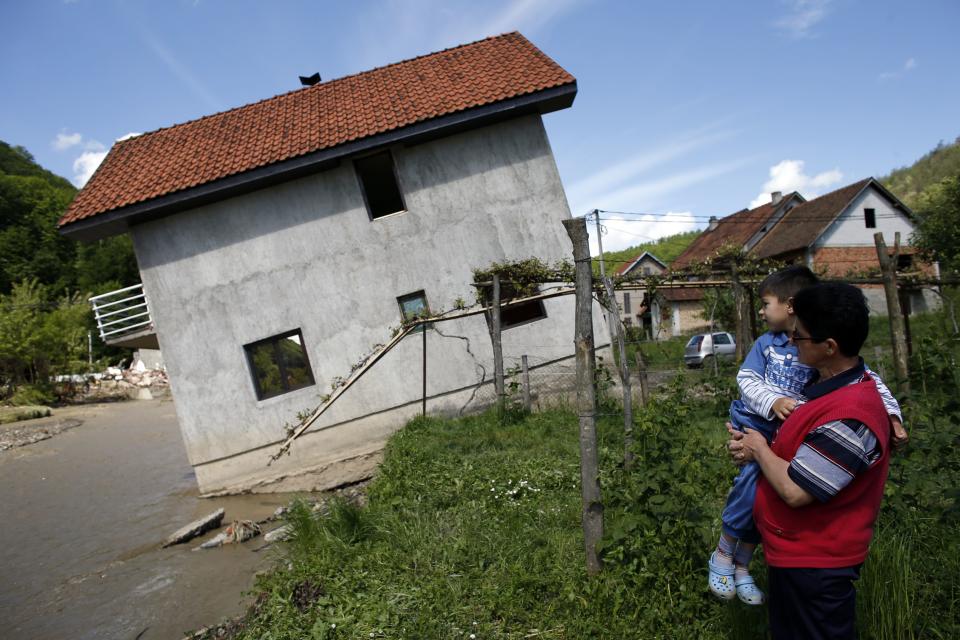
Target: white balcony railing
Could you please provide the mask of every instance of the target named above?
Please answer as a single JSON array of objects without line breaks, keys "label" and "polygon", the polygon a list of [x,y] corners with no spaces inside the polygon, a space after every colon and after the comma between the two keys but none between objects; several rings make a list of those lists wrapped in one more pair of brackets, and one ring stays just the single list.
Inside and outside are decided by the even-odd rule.
[{"label": "white balcony railing", "polygon": [[89,298],[97,323],[100,336],[105,342],[113,341],[135,333],[140,333],[152,329],[152,323],[142,283]]}]

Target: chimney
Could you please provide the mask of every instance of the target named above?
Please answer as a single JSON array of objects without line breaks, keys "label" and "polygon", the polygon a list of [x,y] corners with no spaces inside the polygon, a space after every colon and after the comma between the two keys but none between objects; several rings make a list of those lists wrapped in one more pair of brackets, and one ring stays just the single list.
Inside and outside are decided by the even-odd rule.
[{"label": "chimney", "polygon": [[715,230],[718,226],[718,220],[716,216],[712,216],[709,218],[707,230],[711,231]]},{"label": "chimney", "polygon": [[771,194],[772,205],[778,205],[782,200],[782,191],[774,191]]}]

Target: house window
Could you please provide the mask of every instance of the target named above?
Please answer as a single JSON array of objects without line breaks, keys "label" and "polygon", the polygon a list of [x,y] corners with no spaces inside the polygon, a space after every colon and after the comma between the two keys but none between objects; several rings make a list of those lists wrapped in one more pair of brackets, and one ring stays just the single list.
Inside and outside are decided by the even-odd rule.
[{"label": "house window", "polygon": [[539,300],[533,301],[501,308],[501,329],[506,329],[542,319],[547,317],[543,303]]},{"label": "house window", "polygon": [[897,271],[909,271],[913,266],[913,254],[899,254],[897,262]]},{"label": "house window", "polygon": [[392,155],[387,151],[354,160],[354,165],[360,181],[365,201],[370,217],[374,219],[406,210],[397,180]]},{"label": "house window", "polygon": [[644,266],[642,269],[642,273],[645,275],[652,275],[652,268],[649,266]]},{"label": "house window", "polygon": [[864,208],[865,222],[865,228],[876,228],[876,223],[875,208]]},{"label": "house window", "polygon": [[303,341],[302,332],[298,329],[243,346],[252,372],[254,385],[258,400],[262,400],[315,384]]},{"label": "house window", "polygon": [[631,307],[630,292],[623,292],[623,313],[627,314],[631,313]]},{"label": "house window", "polygon": [[[397,300],[400,310],[402,322],[405,324],[417,319],[429,316],[429,309],[424,291],[423,290],[397,297]],[[418,331],[423,329],[423,326],[419,326]]]}]

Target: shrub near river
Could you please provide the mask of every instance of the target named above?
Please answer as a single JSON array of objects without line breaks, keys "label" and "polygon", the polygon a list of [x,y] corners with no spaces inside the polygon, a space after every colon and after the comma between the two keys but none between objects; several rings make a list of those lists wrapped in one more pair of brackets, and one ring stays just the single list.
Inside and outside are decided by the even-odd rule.
[{"label": "shrub near river", "polygon": [[[260,596],[249,616],[234,627],[239,637],[268,638],[765,638],[765,609],[715,602],[705,589],[705,558],[718,533],[718,514],[734,471],[724,453],[723,413],[734,389],[730,372],[713,382],[680,378],[637,416],[636,467],[627,474],[620,468],[622,425],[615,403],[604,402],[599,429],[606,536],[603,543],[604,573],[590,580],[585,574],[580,521],[577,419],[571,411],[557,410],[531,415],[515,414],[501,423],[492,413],[458,420],[416,419],[393,437],[365,509],[337,502],[325,517],[314,516],[303,506],[290,514],[297,536],[288,544],[283,565],[259,581]],[[879,531],[860,584],[861,638],[960,637],[960,544],[957,539],[957,487],[960,482],[960,412],[948,348],[938,347],[943,352],[936,359],[943,391],[919,393],[908,411],[913,436],[909,452],[894,459]]]}]

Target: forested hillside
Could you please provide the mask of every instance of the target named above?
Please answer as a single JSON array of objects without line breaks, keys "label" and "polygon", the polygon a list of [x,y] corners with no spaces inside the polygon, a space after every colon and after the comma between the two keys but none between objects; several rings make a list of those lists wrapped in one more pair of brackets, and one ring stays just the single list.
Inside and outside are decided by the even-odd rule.
[{"label": "forested hillside", "polygon": [[[93,329],[92,313],[86,300],[88,296],[139,282],[139,275],[129,238],[122,236],[88,244],[81,244],[60,235],[57,230],[57,222],[75,196],[76,190],[68,181],[40,167],[26,149],[0,141],[0,402],[11,396],[18,403],[43,402],[51,400],[50,376],[59,373],[74,373],[84,370],[87,358],[87,332]],[[93,356],[109,355],[109,351],[97,340]]]},{"label": "forested hillside", "polygon": [[910,241],[922,249],[928,258],[939,261],[943,273],[960,272],[960,137],[951,144],[940,143],[937,147],[909,167],[897,169],[881,181],[915,212],[918,222],[918,226]]},{"label": "forested hillside", "polygon": [[905,167],[894,170],[887,176],[879,180],[911,208],[916,208],[920,202],[922,193],[931,186],[947,178],[960,176],[960,137],[948,145],[941,141],[933,150],[926,154],[909,167]]},{"label": "forested hillside", "polygon": [[[605,269],[608,275],[611,275],[626,262],[633,261],[646,250],[668,265],[686,249],[701,232],[696,230],[663,237],[653,242],[640,244],[620,251],[604,252],[605,264]],[[599,273],[598,263],[594,262],[594,270]]]}]

